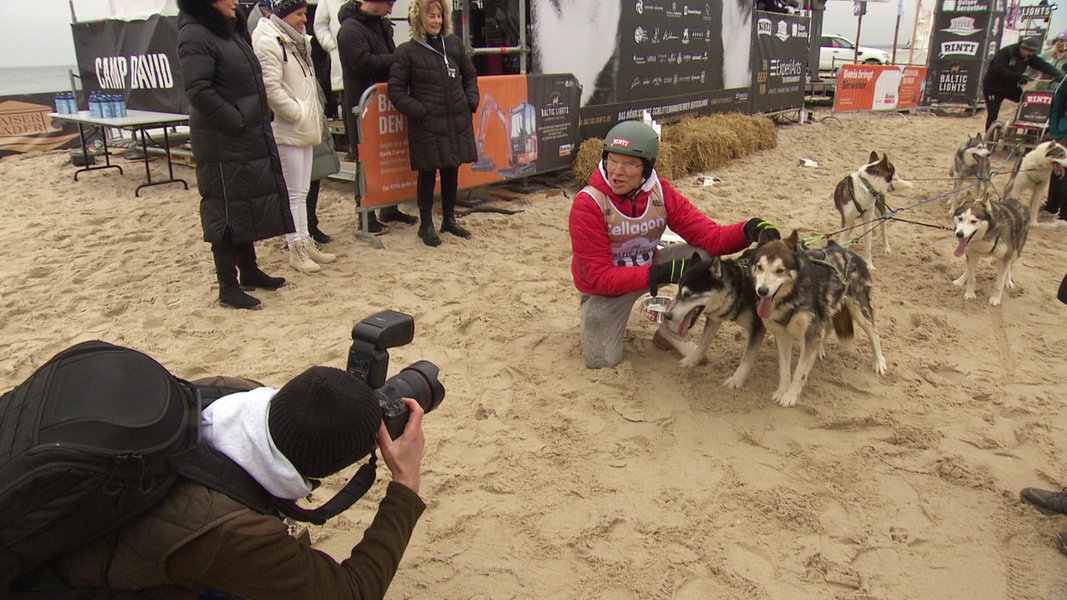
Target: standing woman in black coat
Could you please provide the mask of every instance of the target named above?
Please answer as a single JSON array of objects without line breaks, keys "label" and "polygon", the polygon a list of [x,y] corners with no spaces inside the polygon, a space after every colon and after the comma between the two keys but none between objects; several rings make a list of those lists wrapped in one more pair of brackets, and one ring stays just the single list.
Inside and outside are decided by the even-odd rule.
[{"label": "standing woman in black coat", "polygon": [[440,170],[443,220],[441,230],[463,238],[469,238],[471,234],[455,220],[459,165],[477,160],[477,149],[473,128],[473,115],[479,103],[477,73],[459,38],[451,32],[451,7],[448,0],[412,0],[409,12],[412,39],[398,47],[388,82],[388,96],[397,109],[407,117],[410,164],[412,169],[418,171],[417,199],[420,215],[419,237],[429,246],[438,246],[442,243],[434,229],[432,211],[436,172]]},{"label": "standing woman in black coat", "polygon": [[178,52],[187,95],[190,102],[190,135],[195,160],[198,190],[202,197],[200,211],[204,241],[211,243],[218,281],[220,304],[247,309],[259,308],[260,301],[244,292],[241,287],[274,290],[285,284],[284,278],[269,276],[258,268],[253,242],[295,232],[279,157],[271,127],[272,116],[268,106],[259,62],[251,47],[245,18],[237,13],[237,0],[178,0]]}]

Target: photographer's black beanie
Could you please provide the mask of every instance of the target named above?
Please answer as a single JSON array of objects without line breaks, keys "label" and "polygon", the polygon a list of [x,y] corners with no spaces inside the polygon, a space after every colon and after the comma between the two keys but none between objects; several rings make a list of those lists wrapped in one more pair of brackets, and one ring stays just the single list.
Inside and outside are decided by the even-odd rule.
[{"label": "photographer's black beanie", "polygon": [[381,411],[374,393],[364,381],[344,370],[316,365],[287,382],[271,400],[268,415],[269,432],[276,446],[304,477],[311,478],[325,477],[353,464],[374,450],[381,421]]}]

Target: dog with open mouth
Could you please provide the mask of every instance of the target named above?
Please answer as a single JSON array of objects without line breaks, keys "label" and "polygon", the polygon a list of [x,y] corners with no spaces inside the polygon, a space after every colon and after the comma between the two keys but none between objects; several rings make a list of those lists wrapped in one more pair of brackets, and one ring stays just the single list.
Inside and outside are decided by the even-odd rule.
[{"label": "dog with open mouth", "polygon": [[695,367],[703,360],[719,328],[724,322],[733,321],[748,331],[747,344],[741,361],[733,375],[726,379],[723,385],[730,388],[742,387],[755,361],[758,349],[764,337],[765,327],[756,312],[757,300],[748,272],[739,260],[717,257],[702,260],[699,254],[693,253],[693,264],[686,269],[678,285],[678,293],[664,312],[665,323],[678,337],[683,337],[694,326],[701,315],[705,318],[704,329],[698,346],[680,360],[680,365],[687,368]]},{"label": "dog with open mouth", "polygon": [[1047,141],[1038,145],[1024,156],[1016,165],[1004,194],[1005,198],[1017,198],[1019,202],[1029,207],[1029,226],[1035,226],[1038,222],[1038,214],[1042,199],[1047,191],[1051,176],[1063,177],[1067,169],[1067,147],[1053,141]]},{"label": "dog with open mouth", "polygon": [[[853,324],[860,325],[869,339],[873,355],[872,369],[881,376],[887,371],[887,364],[882,352],[881,341],[873,326],[874,312],[871,297],[872,279],[865,263],[858,255],[832,241],[820,249],[805,248],[799,241],[795,229],[788,238],[776,241],[762,237],[752,256],[752,281],[758,301],[757,312],[767,330],[775,336],[779,359],[779,384],[773,395],[775,401],[786,407],[795,405],[817,358],[824,352],[824,342],[832,329],[840,339],[852,338]],[[793,345],[799,345],[800,353],[795,370],[791,370]]]},{"label": "dog with open mouth", "polygon": [[993,259],[997,267],[997,276],[989,302],[993,306],[1001,305],[1004,287],[1015,288],[1011,275],[1012,267],[1020,256],[1028,236],[1028,223],[1031,217],[1030,209],[1012,197],[999,202],[984,195],[979,199],[969,192],[966,198],[954,214],[957,247],[953,254],[957,257],[966,256],[966,270],[952,283],[965,288],[964,299],[975,299],[976,266],[980,258],[988,257]]}]

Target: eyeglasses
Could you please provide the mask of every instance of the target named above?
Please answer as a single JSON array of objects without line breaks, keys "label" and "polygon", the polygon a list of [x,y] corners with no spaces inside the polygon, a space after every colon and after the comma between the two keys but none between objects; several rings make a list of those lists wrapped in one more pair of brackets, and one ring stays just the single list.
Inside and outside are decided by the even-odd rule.
[{"label": "eyeglasses", "polygon": [[644,166],[642,162],[632,163],[634,162],[625,162],[619,161],[611,157],[607,157],[606,164],[608,170],[616,169],[620,169],[625,172],[632,173],[638,170],[642,170]]}]

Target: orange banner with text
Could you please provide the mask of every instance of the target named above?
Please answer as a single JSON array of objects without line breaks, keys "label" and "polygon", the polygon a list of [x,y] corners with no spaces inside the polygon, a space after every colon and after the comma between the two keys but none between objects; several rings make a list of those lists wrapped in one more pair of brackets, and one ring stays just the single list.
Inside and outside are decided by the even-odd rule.
[{"label": "orange banner with text", "polygon": [[845,64],[839,68],[834,98],[834,110],[838,112],[853,111],[875,111],[898,110],[918,107],[923,101],[922,95],[925,79],[925,67],[903,67],[891,65],[857,64]]},{"label": "orange banner with text", "polygon": [[[461,165],[459,172],[459,185],[461,189],[553,170],[569,166],[577,149],[580,88],[572,74],[487,76],[478,78],[480,104],[472,116],[479,157],[474,163]],[[365,209],[410,200],[416,197],[417,172],[411,170],[409,158],[407,120],[388,100],[386,84],[377,84],[363,95],[361,102],[358,189],[361,207]]]}]

